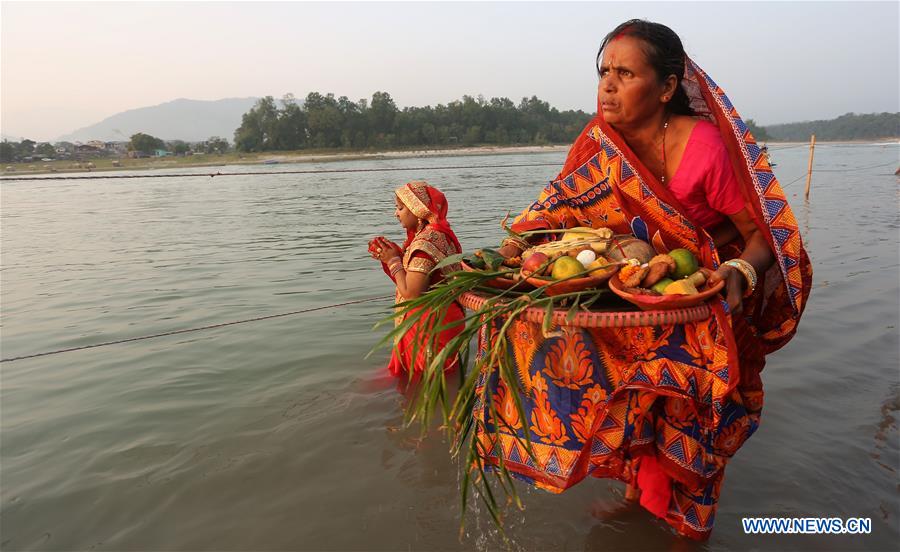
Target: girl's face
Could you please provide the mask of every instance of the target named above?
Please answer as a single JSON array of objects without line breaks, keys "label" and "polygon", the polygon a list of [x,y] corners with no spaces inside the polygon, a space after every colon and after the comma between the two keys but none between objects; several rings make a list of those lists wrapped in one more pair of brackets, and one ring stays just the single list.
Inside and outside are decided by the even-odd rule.
[{"label": "girl's face", "polygon": [[394,213],[403,228],[410,230],[416,230],[419,223],[418,217],[410,211],[396,195],[395,196],[396,209]]}]

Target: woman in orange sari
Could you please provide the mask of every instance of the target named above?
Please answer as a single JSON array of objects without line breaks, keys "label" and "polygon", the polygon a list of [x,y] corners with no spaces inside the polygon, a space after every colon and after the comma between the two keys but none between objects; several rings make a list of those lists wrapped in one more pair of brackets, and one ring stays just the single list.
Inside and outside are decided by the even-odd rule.
[{"label": "woman in orange sari", "polygon": [[[478,392],[489,399],[476,405],[477,432],[487,464],[498,465],[500,456],[511,473],[551,492],[561,492],[589,475],[619,479],[628,485],[628,495],[684,535],[697,539],[709,538],[726,464],[759,424],[764,399],[760,374],[767,354],[783,346],[794,335],[810,289],[812,272],[794,217],[766,159],[722,89],[687,56],[677,35],[666,26],[634,19],[619,26],[604,39],[599,56],[598,112],[573,145],[560,175],[544,189],[537,201],[516,218],[513,231],[591,226],[632,234],[654,245],[658,253],[686,247],[713,273],[710,283],[725,280],[725,298],[711,304],[712,316],[706,320],[652,327],[596,328],[563,327],[546,335],[539,324],[516,320],[506,335],[512,344],[525,418],[513,407],[510,386],[494,373],[482,379]],[[501,252],[510,257],[529,245],[523,239],[506,240]],[[529,432],[533,457],[522,448],[524,433]],[[482,346],[492,339],[493,328],[483,333]]]},{"label": "woman in orange sari", "polygon": [[[459,264],[451,264],[433,272],[437,264],[449,256],[462,252],[460,244],[447,220],[448,205],[444,193],[422,181],[412,181],[395,190],[395,215],[406,232],[407,237],[402,247],[380,236],[370,241],[369,250],[372,257],[381,261],[383,271],[396,283],[396,302],[400,303],[417,298],[429,287],[443,280],[445,274],[459,270]],[[424,321],[411,326],[396,342],[388,368],[393,376],[398,376],[405,373],[421,373],[426,365],[426,336],[431,335],[419,326],[426,322]],[[464,314],[459,304],[453,302],[439,325],[443,326],[463,320]],[[445,329],[437,336],[436,345],[439,350],[462,330],[462,324]],[[453,369],[457,362],[455,358],[450,358],[445,365],[445,370]],[[398,316],[397,325],[403,321]]]}]

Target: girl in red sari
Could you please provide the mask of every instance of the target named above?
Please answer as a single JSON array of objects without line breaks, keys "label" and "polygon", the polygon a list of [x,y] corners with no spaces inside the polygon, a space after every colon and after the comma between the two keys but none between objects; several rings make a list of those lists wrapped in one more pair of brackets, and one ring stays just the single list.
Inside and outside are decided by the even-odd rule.
[{"label": "girl in red sari", "polygon": [[[444,194],[424,181],[412,181],[395,190],[396,216],[408,235],[402,247],[380,236],[370,241],[369,250],[372,257],[381,261],[383,271],[396,283],[396,302],[399,303],[417,298],[432,285],[443,280],[444,275],[460,269],[458,264],[451,264],[433,272],[437,264],[449,256],[461,253],[462,249],[446,218],[448,207]],[[429,333],[421,325],[425,323],[424,319],[396,340],[389,366],[392,375],[397,376],[406,373],[421,373],[426,366],[426,340]],[[447,325],[461,320],[465,317],[460,305],[453,303],[439,325]],[[440,349],[460,332],[464,326],[460,324],[442,331],[437,337],[436,346]],[[451,357],[445,364],[445,370],[452,370],[458,361]],[[403,321],[398,316],[397,325]]]}]

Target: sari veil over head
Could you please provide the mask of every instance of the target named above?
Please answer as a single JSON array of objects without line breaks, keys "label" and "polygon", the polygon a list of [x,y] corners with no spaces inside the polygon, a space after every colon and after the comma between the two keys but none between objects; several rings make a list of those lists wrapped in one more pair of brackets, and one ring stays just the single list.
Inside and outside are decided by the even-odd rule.
[{"label": "sari veil over head", "polygon": [[[765,155],[723,90],[692,59],[686,58],[685,72],[681,85],[689,97],[691,106],[696,116],[717,126],[727,149],[747,207],[776,256],[776,264],[764,276],[765,286],[760,312],[752,314],[767,353],[775,351],[788,342],[794,334],[808,296],[811,282],[811,265],[802,243],[796,219]],[[546,200],[536,202],[518,218],[513,230],[537,228],[535,222],[552,218],[543,215],[565,208],[585,206],[593,197],[569,199],[559,185],[573,189],[577,180],[590,179],[590,174],[602,161],[607,173],[601,188],[608,188],[622,216],[617,222],[619,231],[631,233],[664,251],[684,247],[698,254],[704,267],[716,268],[722,260],[711,238],[701,227],[690,220],[673,195],[640,161],[626,144],[619,133],[604,121],[598,95],[598,113],[588,124],[573,144],[561,171],[545,190]],[[577,217],[568,217],[573,226]]]},{"label": "sari veil over head", "polygon": [[[435,230],[445,235],[455,246],[458,252],[462,250],[460,244],[447,219],[448,205],[445,195],[437,189],[422,181],[412,181],[396,189],[395,193],[408,209],[421,220],[425,221]],[[416,230],[407,228],[407,238],[403,246],[405,251],[416,236]]]}]

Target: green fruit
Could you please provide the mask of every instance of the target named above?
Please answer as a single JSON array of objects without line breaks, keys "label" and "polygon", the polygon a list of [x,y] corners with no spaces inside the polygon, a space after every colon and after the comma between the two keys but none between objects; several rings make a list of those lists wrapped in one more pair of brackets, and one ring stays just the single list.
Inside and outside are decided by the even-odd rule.
[{"label": "green fruit", "polygon": [[676,266],[675,270],[672,272],[671,277],[676,280],[687,277],[697,271],[699,267],[698,260],[690,250],[680,248],[671,251],[667,254],[674,259]]},{"label": "green fruit", "polygon": [[651,289],[663,295],[665,288],[670,284],[675,282],[672,279],[668,278],[664,278],[659,281],[654,285],[653,285]]},{"label": "green fruit", "polygon": [[584,271],[585,267],[575,258],[567,256],[562,256],[554,262],[551,275],[553,279],[559,280],[560,279],[571,277]]}]

